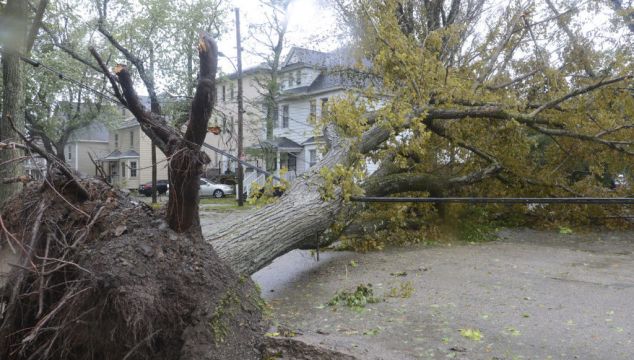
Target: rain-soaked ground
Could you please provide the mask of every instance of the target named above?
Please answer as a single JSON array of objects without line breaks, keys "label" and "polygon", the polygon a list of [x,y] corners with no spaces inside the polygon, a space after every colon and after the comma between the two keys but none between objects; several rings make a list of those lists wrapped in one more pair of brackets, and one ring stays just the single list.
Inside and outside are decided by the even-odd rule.
[{"label": "rain-soaked ground", "polygon": [[[634,359],[634,309],[634,232],[603,232],[566,234],[528,230],[504,230],[497,241],[477,244],[456,243],[431,246],[416,246],[363,254],[347,252],[325,252],[318,263],[307,251],[294,251],[276,260],[268,267],[253,275],[253,279],[260,284],[264,297],[272,307],[272,317],[281,325],[298,331],[302,340],[346,352],[364,359]],[[343,306],[333,307],[326,305],[337,291],[354,289],[357,285],[369,283],[381,301],[356,310]]]}]

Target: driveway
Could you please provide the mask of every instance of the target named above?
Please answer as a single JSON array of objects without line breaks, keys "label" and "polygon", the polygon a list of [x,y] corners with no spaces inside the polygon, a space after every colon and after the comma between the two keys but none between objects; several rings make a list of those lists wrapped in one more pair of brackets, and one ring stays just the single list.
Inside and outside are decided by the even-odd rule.
[{"label": "driveway", "polygon": [[[317,263],[308,252],[296,251],[278,259],[268,267],[253,275],[273,309],[273,318],[282,325],[299,331],[301,340],[346,352],[364,359],[633,359],[634,310],[634,232],[602,232],[563,234],[522,229],[501,231],[499,240],[480,244],[449,244],[391,249],[372,253],[330,252],[323,254]],[[333,307],[326,305],[337,291],[354,289],[357,285],[371,283],[375,295],[384,300],[357,310],[344,306]]]}]

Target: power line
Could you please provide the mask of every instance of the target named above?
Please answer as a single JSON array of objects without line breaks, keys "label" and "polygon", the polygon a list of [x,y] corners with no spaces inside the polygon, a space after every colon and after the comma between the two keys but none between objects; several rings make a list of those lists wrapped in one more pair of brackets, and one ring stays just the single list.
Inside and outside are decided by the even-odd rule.
[{"label": "power line", "polygon": [[84,89],[92,92],[109,101],[120,105],[124,105],[120,101],[113,97],[114,93],[104,93],[103,91],[95,89],[87,85],[82,82],[72,78],[68,76],[62,72],[54,68],[44,64],[36,60],[31,59],[21,55],[18,57],[24,62],[30,65],[35,68],[43,68],[48,71],[54,74],[61,80],[65,80],[74,84]]},{"label": "power line", "polygon": [[395,203],[460,203],[483,204],[501,203],[504,204],[634,204],[634,197],[630,198],[602,198],[586,197],[564,198],[525,198],[521,197],[515,198],[485,197],[446,197],[442,198],[436,197],[430,197],[426,198],[420,197],[351,197],[350,200],[356,202],[372,202]]}]

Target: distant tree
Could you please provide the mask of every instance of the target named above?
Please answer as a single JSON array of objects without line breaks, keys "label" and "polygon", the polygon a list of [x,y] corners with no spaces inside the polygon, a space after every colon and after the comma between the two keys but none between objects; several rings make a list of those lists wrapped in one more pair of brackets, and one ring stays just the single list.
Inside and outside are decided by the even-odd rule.
[{"label": "distant tree", "polygon": [[[256,101],[255,107],[265,109],[265,116],[266,140],[273,140],[273,131],[278,113],[278,107],[277,100],[280,89],[279,73],[282,66],[282,55],[287,46],[286,35],[288,23],[287,12],[291,0],[261,0],[259,5],[262,9],[266,19],[264,23],[250,25],[248,42],[251,46],[246,51],[262,60],[262,69],[254,77],[260,97],[250,101]],[[271,150],[263,148],[267,170],[272,171],[275,164],[274,155]]]},{"label": "distant tree", "polygon": [[[35,41],[32,56],[46,66],[62,74],[62,79],[58,74],[48,71],[40,66],[29,66],[25,69],[26,75],[26,85],[25,120],[29,135],[41,141],[43,146],[52,154],[64,161],[63,149],[74,132],[95,122],[110,125],[116,120],[113,114],[117,105],[110,102],[114,98],[107,93],[102,72],[89,58],[88,47],[95,34],[87,22],[78,21],[80,2],[73,0],[55,0],[50,4],[42,26],[44,34]],[[89,88],[95,89],[102,94],[94,93]]]},{"label": "distant tree", "polygon": [[[3,49],[2,56],[2,84],[3,88],[2,107],[2,117],[0,121],[0,141],[4,142],[13,141],[20,141],[9,122],[9,116],[18,129],[24,129],[24,81],[23,66],[19,57],[29,54],[39,30],[43,15],[49,0],[40,0],[37,7],[33,12],[29,11],[26,0],[7,0],[2,9],[1,20],[3,29],[0,41]],[[12,178],[18,175],[22,169],[19,162],[10,162],[14,154],[3,150],[0,154],[0,161],[3,165],[0,173],[2,178]],[[0,204],[18,190],[18,185],[13,183],[0,184]],[[33,20],[27,19],[33,13]]]}]

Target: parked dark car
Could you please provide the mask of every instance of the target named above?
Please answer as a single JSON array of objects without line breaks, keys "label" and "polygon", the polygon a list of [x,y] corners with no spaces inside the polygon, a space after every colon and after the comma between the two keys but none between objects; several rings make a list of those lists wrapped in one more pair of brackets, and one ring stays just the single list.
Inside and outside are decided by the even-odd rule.
[{"label": "parked dark car", "polygon": [[[152,195],[152,184],[153,183],[149,182],[139,186],[139,193],[148,197]],[[161,195],[166,193],[168,189],[168,180],[157,180],[157,193]]]}]

